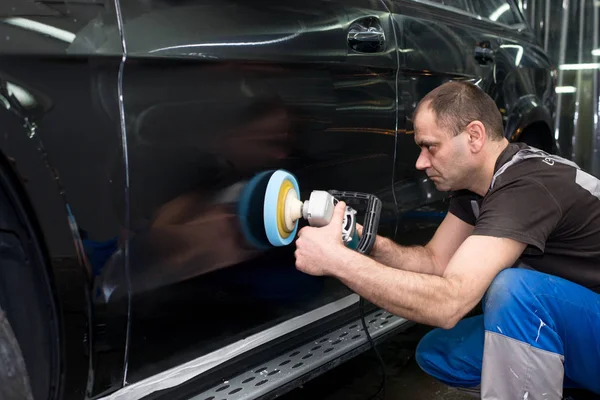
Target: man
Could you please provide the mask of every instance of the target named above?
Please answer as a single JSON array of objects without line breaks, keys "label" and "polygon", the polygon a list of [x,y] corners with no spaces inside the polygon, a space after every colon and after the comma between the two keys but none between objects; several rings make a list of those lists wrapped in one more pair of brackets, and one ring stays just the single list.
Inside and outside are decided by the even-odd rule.
[{"label": "man", "polygon": [[[369,258],[343,246],[340,235],[344,203],[340,201],[330,225],[321,228],[307,227],[300,230],[295,254],[297,268],[309,274],[334,276],[360,295],[392,313],[414,321],[438,327],[426,335],[417,348],[416,360],[422,369],[445,384],[480,391],[482,399],[561,399],[563,387],[578,387],[600,393],[600,285],[600,199],[600,182],[568,161],[522,144],[510,143],[504,138],[501,116],[493,100],[477,87],[467,83],[449,82],[430,92],[418,105],[414,116],[415,142],[422,149],[415,167],[424,170],[439,190],[453,193],[447,215],[428,245],[403,247],[379,235]],[[483,315],[462,319],[482,300]]]}]

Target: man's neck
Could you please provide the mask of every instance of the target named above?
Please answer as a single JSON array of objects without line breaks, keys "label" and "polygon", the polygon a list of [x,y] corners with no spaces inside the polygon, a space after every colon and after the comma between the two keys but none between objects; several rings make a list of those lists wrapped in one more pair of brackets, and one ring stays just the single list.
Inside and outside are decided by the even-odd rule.
[{"label": "man's neck", "polygon": [[472,181],[473,183],[469,190],[481,196],[485,196],[488,191],[492,181],[496,164],[501,153],[505,150],[509,143],[505,138],[501,141],[497,142],[490,142],[489,147],[486,151],[485,160],[481,168],[476,172],[475,177]]}]

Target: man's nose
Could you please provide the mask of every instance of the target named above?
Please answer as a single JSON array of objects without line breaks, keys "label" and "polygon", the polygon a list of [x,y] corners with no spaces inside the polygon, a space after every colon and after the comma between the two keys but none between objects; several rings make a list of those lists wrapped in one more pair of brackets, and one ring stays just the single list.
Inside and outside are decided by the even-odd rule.
[{"label": "man's nose", "polygon": [[419,170],[424,170],[430,167],[431,165],[430,161],[428,156],[424,150],[422,150],[416,162],[416,168]]}]

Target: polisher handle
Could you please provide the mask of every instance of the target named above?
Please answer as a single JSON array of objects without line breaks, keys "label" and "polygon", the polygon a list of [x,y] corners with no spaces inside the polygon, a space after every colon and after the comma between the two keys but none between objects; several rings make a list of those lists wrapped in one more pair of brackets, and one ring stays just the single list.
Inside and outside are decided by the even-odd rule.
[{"label": "polisher handle", "polygon": [[363,227],[363,231],[356,251],[368,255],[372,249],[375,243],[378,230],[382,205],[381,201],[377,196],[370,194],[358,192],[345,191],[329,190],[328,192],[335,198],[340,201],[344,201],[347,205],[352,206],[356,204],[366,205]]}]

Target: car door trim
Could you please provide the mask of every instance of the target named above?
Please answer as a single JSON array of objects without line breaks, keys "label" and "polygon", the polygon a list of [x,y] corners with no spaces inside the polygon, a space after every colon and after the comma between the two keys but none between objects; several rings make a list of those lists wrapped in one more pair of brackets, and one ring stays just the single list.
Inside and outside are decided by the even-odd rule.
[{"label": "car door trim", "polygon": [[133,400],[142,398],[154,392],[178,386],[203,373],[233,358],[310,324],[356,304],[359,300],[359,295],[351,294],[339,300],[329,303],[324,306],[281,323],[268,329],[226,346],[200,357],[124,387],[108,396],[102,397],[98,400]]}]

